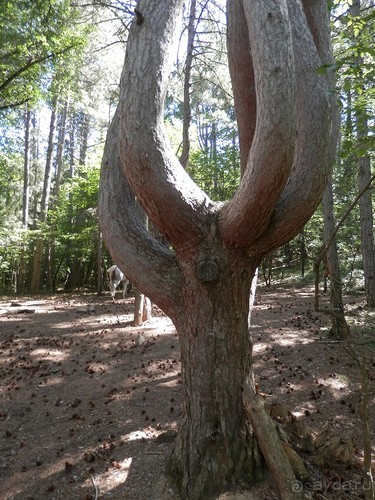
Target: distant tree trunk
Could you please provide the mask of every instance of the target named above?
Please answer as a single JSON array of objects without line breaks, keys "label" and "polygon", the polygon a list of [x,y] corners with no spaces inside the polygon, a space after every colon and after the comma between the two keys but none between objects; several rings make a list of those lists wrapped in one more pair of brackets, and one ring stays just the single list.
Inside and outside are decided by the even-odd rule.
[{"label": "distant tree trunk", "polygon": [[68,107],[68,99],[66,99],[59,117],[59,123],[57,144],[56,159],[56,173],[54,181],[54,201],[57,201],[59,196],[63,163],[64,141],[65,143],[66,126]]},{"label": "distant tree trunk", "polygon": [[[66,291],[71,292],[74,288],[76,281],[78,273],[77,267],[78,263],[73,260],[72,255],[72,248],[71,241],[68,241],[66,249],[66,261],[68,273],[67,279],[64,287]],[[69,142],[69,176],[72,180],[75,176],[75,157],[76,135],[75,119],[76,117],[74,111],[72,111],[70,119]],[[73,217],[72,202],[69,207],[69,220],[70,228],[72,231],[73,223]],[[71,194],[69,199],[72,201]]]},{"label": "distant tree trunk", "polygon": [[80,157],[79,162],[81,165],[85,165],[86,161],[87,151],[88,145],[88,141],[90,126],[90,117],[87,113],[83,113],[80,134]]},{"label": "distant tree trunk", "polygon": [[[55,208],[59,198],[63,165],[63,157],[66,128],[66,123],[68,107],[68,99],[65,99],[61,110],[58,115],[57,120],[58,133],[57,134],[56,159],[56,167],[54,179],[53,192],[51,198],[51,209]],[[51,237],[49,243],[48,255],[49,265],[50,266],[48,274],[48,287],[51,292],[53,292],[55,288],[55,280],[56,276],[55,267],[55,232],[54,228],[51,228]]]},{"label": "distant tree trunk", "polygon": [[305,240],[305,229],[303,228],[300,234],[300,253],[301,273],[301,277],[305,277],[305,269],[307,258],[307,254]]},{"label": "distant tree trunk", "polygon": [[[326,187],[323,194],[322,203],[324,218],[324,241],[326,249],[325,253],[331,286],[330,297],[331,302],[330,307],[333,314],[331,314],[333,332],[336,337],[344,339],[349,336],[349,328],[346,322],[342,298],[342,288],[339,263],[336,244],[335,237],[332,238],[336,227],[335,223],[332,186],[332,175],[331,172],[328,176]],[[320,8],[319,3],[312,0],[303,0],[306,16],[311,27],[314,40],[319,52],[322,56],[322,64],[330,65],[334,63],[332,53],[329,51],[324,52],[324,48],[327,44],[327,39],[321,36],[322,33],[316,21],[318,19],[317,14]],[[329,69],[327,72],[327,80],[330,91],[330,102],[333,110],[331,128],[332,135],[336,140],[331,142],[331,154],[333,159],[336,152],[340,121],[338,110],[336,106],[335,85],[335,77],[333,72]],[[327,249],[327,246],[331,240],[331,243]],[[316,305],[318,302],[316,297]]]},{"label": "distant tree trunk", "polygon": [[98,237],[97,258],[97,295],[99,296],[103,295],[103,279],[102,250],[102,246],[103,244],[102,233],[99,227],[98,229]]},{"label": "distant tree trunk", "polygon": [[183,134],[182,151],[180,157],[180,161],[183,167],[186,168],[188,164],[190,152],[190,137],[189,130],[190,132],[191,114],[190,89],[191,83],[191,74],[193,58],[194,44],[195,32],[196,0],[191,0],[190,5],[190,10],[188,28],[188,35],[187,52],[184,71],[184,83],[183,106]]},{"label": "distant tree trunk", "polygon": [[330,175],[322,200],[322,204],[324,220],[324,226],[323,233],[325,248],[326,248],[325,261],[327,268],[327,273],[330,284],[330,307],[334,314],[331,318],[332,331],[335,338],[342,339],[347,339],[349,336],[349,327],[345,318],[343,301],[342,296],[342,285],[339,260],[337,250],[336,237],[331,238],[336,228],[334,212],[334,203],[332,187],[332,178]]},{"label": "distant tree trunk", "polygon": [[35,111],[33,111],[31,115],[32,131],[32,137],[30,143],[30,192],[31,196],[29,200],[33,199],[33,206],[29,205],[30,218],[33,222],[33,229],[36,229],[35,221],[39,218],[38,209],[41,197],[40,196],[39,179],[41,175],[40,168],[40,147],[39,142],[41,134],[40,127],[40,122]]},{"label": "distant tree trunk", "polygon": [[[25,125],[24,152],[23,190],[22,219],[22,226],[26,233],[28,229],[29,211],[30,181],[30,131],[31,113],[29,108],[26,104],[25,117],[24,115]],[[25,238],[23,238],[20,255],[19,267],[17,281],[17,292],[22,293],[25,291],[25,286],[26,264],[25,257],[26,251]]]},{"label": "distant tree trunk", "polygon": [[215,122],[213,122],[211,128],[211,141],[210,147],[211,161],[214,169],[213,174],[213,194],[216,199],[222,199],[221,194],[219,191],[218,169],[217,164],[217,126]]},{"label": "distant tree trunk", "polygon": [[[369,307],[375,307],[375,258],[374,235],[374,225],[372,201],[372,191],[368,188],[359,200],[361,233],[361,242],[362,258],[365,284],[366,302]],[[370,157],[367,155],[359,158],[358,162],[359,164],[359,190],[362,191],[369,182],[371,178],[371,172]],[[359,139],[363,139],[362,131],[358,131]]]},{"label": "distant tree trunk", "polygon": [[[56,115],[58,103],[58,99],[56,96],[53,101],[52,106],[47,152],[42,195],[39,219],[39,228],[42,232],[44,229],[43,224],[46,222],[49,205],[50,192],[51,188],[52,161],[54,134],[56,122]],[[35,294],[39,292],[42,267],[44,244],[44,237],[40,234],[36,241],[34,255],[33,270],[31,284],[31,293]],[[52,284],[52,276],[50,281]]]},{"label": "distant tree trunk", "polygon": [[[365,286],[366,302],[369,307],[375,307],[375,257],[374,234],[374,225],[372,199],[372,191],[367,189],[363,194],[359,200],[360,216],[361,238],[362,263],[363,267]],[[361,154],[358,160],[358,177],[359,191],[362,192],[368,184],[371,178],[371,167],[370,156],[367,154]],[[357,150],[359,150],[363,147],[369,133],[368,122],[366,115],[363,110],[356,107]],[[360,17],[361,4],[361,0],[353,0],[350,10],[350,14],[354,17]],[[359,69],[363,64],[363,57],[359,56],[357,61]]]},{"label": "distant tree trunk", "polygon": [[143,294],[136,288],[135,294],[134,315],[134,325],[139,326],[145,322],[151,320],[151,303],[150,299]]},{"label": "distant tree trunk", "polygon": [[[134,325],[140,326],[142,323],[151,319],[151,303],[150,299],[143,294],[137,287],[135,291],[134,316]],[[148,218],[145,211],[136,199],[134,200],[139,220],[143,227],[149,232],[148,222]]]},{"label": "distant tree trunk", "polygon": [[29,200],[30,182],[29,178],[30,172],[30,130],[31,114],[30,110],[27,105],[25,113],[25,128],[24,151],[24,164],[23,187],[23,196],[22,219],[22,224],[24,229],[28,229],[29,209]]}]

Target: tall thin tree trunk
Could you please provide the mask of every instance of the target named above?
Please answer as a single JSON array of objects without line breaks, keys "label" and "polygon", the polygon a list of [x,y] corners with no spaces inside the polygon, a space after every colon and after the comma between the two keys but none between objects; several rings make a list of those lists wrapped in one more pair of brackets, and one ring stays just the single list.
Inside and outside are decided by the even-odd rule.
[{"label": "tall thin tree trunk", "polygon": [[330,284],[330,307],[334,313],[331,317],[333,335],[339,339],[347,339],[349,336],[349,327],[345,318],[342,294],[342,285],[340,267],[337,250],[336,238],[331,239],[336,227],[334,212],[334,204],[332,186],[332,176],[330,176],[322,200],[322,204],[324,220],[323,236],[326,249],[326,262]]},{"label": "tall thin tree trunk", "polygon": [[[25,237],[28,228],[29,212],[30,181],[29,177],[30,175],[30,131],[31,113],[29,108],[26,104],[25,117],[25,128],[24,151],[24,161],[23,184],[23,194],[22,217],[22,225],[25,232]],[[26,266],[25,257],[26,249],[25,238],[23,238],[21,250],[17,283],[17,291],[21,293],[25,292],[25,282]]]},{"label": "tall thin tree trunk", "polygon": [[65,138],[66,130],[66,124],[68,108],[69,104],[66,98],[60,116],[59,124],[57,145],[56,160],[56,171],[54,189],[54,202],[58,200],[60,190],[62,170],[63,166],[63,155]]},{"label": "tall thin tree trunk", "polygon": [[[58,103],[58,99],[56,96],[53,101],[51,114],[49,134],[43,187],[39,220],[40,228],[43,232],[43,224],[46,222],[49,204],[51,185],[53,144],[56,119],[56,114]],[[40,288],[40,281],[42,269],[42,265],[44,244],[44,238],[41,234],[37,239],[35,246],[34,257],[33,271],[31,285],[31,293],[38,293]]]},{"label": "tall thin tree trunk", "polygon": [[25,129],[24,152],[24,164],[23,187],[23,197],[22,220],[22,225],[25,230],[28,226],[29,212],[29,196],[30,186],[29,182],[30,168],[30,130],[31,114],[30,110],[27,105],[25,113]]},{"label": "tall thin tree trunk", "polygon": [[195,31],[196,4],[196,0],[191,0],[188,28],[188,37],[187,52],[184,73],[184,86],[183,109],[183,134],[182,151],[180,157],[180,162],[185,169],[188,164],[190,152],[190,137],[189,133],[191,120],[191,107],[190,96],[191,74],[193,58]]},{"label": "tall thin tree trunk", "polygon": [[102,256],[102,248],[103,242],[102,233],[99,227],[98,228],[98,237],[97,258],[97,295],[99,296],[103,295],[103,275]]},{"label": "tall thin tree trunk", "polygon": [[[76,130],[75,125],[75,114],[73,110],[70,119],[69,142],[69,176],[72,180],[75,175],[75,158],[74,156],[75,152],[75,134]],[[65,284],[65,291],[72,291],[74,287],[75,281],[75,275],[77,274],[75,270],[75,263],[73,262],[71,248],[71,242],[69,241],[67,245],[66,252],[66,262],[68,271],[68,275]],[[69,208],[69,225],[72,226],[73,224],[73,219],[72,198],[70,194],[70,200],[71,202]]]},{"label": "tall thin tree trunk", "polygon": [[33,205],[29,207],[30,219],[34,221],[33,228],[35,230],[35,222],[38,217],[38,208],[40,201],[39,179],[41,174],[40,169],[40,146],[39,141],[41,134],[40,125],[40,121],[35,111],[33,111],[31,116],[32,128],[32,139],[30,145],[30,185],[31,199],[33,199]]},{"label": "tall thin tree trunk", "polygon": [[[67,113],[68,109],[68,99],[65,99],[61,110],[58,116],[57,120],[58,134],[56,152],[56,166],[54,180],[53,190],[51,198],[51,209],[52,209],[58,204],[61,182],[61,178],[63,166],[63,155],[65,138]],[[53,293],[55,286],[55,273],[54,269],[55,265],[55,232],[54,228],[51,228],[51,237],[49,243],[49,262],[48,285],[49,290]]]},{"label": "tall thin tree trunk", "polygon": [[[367,189],[359,200],[361,235],[361,242],[362,258],[365,286],[366,302],[369,307],[375,307],[375,258],[374,235],[374,225],[372,201],[372,194],[371,190]],[[359,167],[359,191],[362,191],[369,182],[371,178],[371,172],[370,157],[367,155],[358,159]],[[362,132],[358,131],[360,137]]]},{"label": "tall thin tree trunk", "polygon": [[300,234],[300,256],[301,262],[301,277],[305,277],[305,269],[307,257],[307,254],[305,242],[305,229],[303,228]]},{"label": "tall thin tree trunk", "polygon": [[[150,299],[140,292],[137,288],[135,291],[134,316],[134,325],[140,326],[142,323],[151,319],[151,303]],[[135,200],[137,213],[138,213],[140,223],[148,230],[148,217],[145,211],[137,200]]]},{"label": "tall thin tree trunk", "polygon": [[81,165],[85,165],[86,161],[87,151],[88,145],[88,141],[90,125],[90,116],[86,113],[84,113],[83,116],[81,125],[80,138],[80,158],[79,162]]},{"label": "tall thin tree trunk", "polygon": [[[366,190],[361,197],[359,201],[361,236],[361,242],[362,260],[365,285],[366,302],[369,307],[375,307],[375,257],[374,234],[374,225],[372,201],[372,195],[371,190]],[[362,192],[369,182],[371,178],[371,164],[369,155],[365,154],[360,156],[358,160],[358,177],[359,191]],[[357,149],[360,149],[368,136],[368,120],[363,110],[356,107],[356,114],[357,144]],[[360,17],[361,0],[354,0],[350,8],[350,12],[353,17]],[[360,69],[363,64],[363,58],[358,56],[357,62]]]}]

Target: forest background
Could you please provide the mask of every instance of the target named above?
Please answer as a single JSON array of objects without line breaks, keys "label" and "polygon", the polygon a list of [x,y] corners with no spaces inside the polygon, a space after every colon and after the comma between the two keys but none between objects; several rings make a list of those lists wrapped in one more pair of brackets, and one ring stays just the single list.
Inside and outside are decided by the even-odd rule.
[{"label": "forest background", "polygon": [[[0,5],[0,294],[31,294],[95,290],[102,294],[105,271],[112,263],[101,239],[97,211],[101,159],[108,127],[117,105],[120,75],[129,27],[133,19],[136,3],[113,0],[40,0],[33,2],[8,0]],[[375,307],[375,262],[373,213],[374,191],[374,39],[375,9],[373,0],[334,0],[329,2],[337,79],[337,97],[340,106],[341,128],[335,164],[321,206],[296,238],[267,257],[260,268],[260,281],[268,285],[272,283],[311,284],[314,280],[314,263],[320,262],[325,286],[330,285],[331,292],[342,291],[365,293],[368,306]],[[225,201],[232,197],[240,179],[240,157],[231,86],[226,63],[225,1],[191,0],[185,7],[184,26],[176,51],[175,64],[166,101],[165,122],[175,152],[192,177],[213,200]],[[324,72],[331,68],[323,67],[318,70]]]}]

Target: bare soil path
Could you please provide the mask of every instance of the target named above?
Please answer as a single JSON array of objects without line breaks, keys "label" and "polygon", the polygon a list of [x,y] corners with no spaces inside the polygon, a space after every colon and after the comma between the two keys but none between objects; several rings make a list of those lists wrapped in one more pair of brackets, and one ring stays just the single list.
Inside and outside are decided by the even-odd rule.
[{"label": "bare soil path", "polygon": [[[88,500],[93,499],[160,500],[179,499],[165,478],[164,467],[172,448],[180,414],[181,390],[179,343],[173,324],[154,306],[152,321],[139,328],[132,325],[133,299],[111,301],[108,295],[101,297],[82,295],[0,300],[0,499],[9,500]],[[303,419],[316,434],[325,426],[353,444],[355,453],[350,467],[331,465],[317,466],[313,454],[303,454],[310,476],[306,489],[308,498],[364,498],[361,486],[362,437],[358,407],[360,392],[360,370],[341,345],[329,337],[327,320],[313,312],[311,290],[259,288],[252,323],[256,378],[268,404],[281,403],[290,408],[295,419]],[[358,352],[368,357],[370,389],[369,420],[373,438],[375,425],[375,313],[365,309],[362,298],[350,298],[348,302],[348,318],[352,325],[353,341]],[[251,492],[223,495],[219,498],[277,499],[268,477]]]}]

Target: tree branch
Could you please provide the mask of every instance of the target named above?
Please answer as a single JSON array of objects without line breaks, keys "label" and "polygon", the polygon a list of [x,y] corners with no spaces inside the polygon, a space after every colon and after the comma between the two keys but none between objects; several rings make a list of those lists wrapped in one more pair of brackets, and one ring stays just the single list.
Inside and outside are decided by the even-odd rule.
[{"label": "tree branch", "polygon": [[242,174],[246,167],[249,153],[255,131],[256,121],[256,97],[253,64],[250,49],[247,25],[242,0],[234,0],[228,3],[228,10],[227,14],[228,18],[227,37],[228,62],[232,85],[235,110],[238,126],[240,148],[241,168]]},{"label": "tree branch", "polygon": [[70,45],[64,49],[55,53],[47,54],[35,59],[28,59],[27,63],[16,71],[11,75],[2,83],[0,85],[0,92],[4,90],[8,86],[9,86],[12,81],[28,70],[32,67],[38,64],[42,63],[59,56],[63,54],[71,49],[75,47],[75,45]]},{"label": "tree branch", "polygon": [[319,203],[326,184],[328,173],[334,160],[334,152],[337,139],[331,127],[335,112],[336,105],[329,92],[329,87],[326,75],[321,75],[316,71],[321,65],[321,61],[331,56],[329,40],[329,25],[327,4],[325,0],[319,0],[320,14],[319,22],[317,27],[320,32],[319,36],[327,40],[324,49],[326,53],[318,54],[313,38],[299,0],[287,0],[292,24],[294,54],[297,72],[297,96],[296,100],[297,124],[296,142],[293,166],[289,180],[277,203],[268,228],[256,244],[256,248],[268,252],[288,241],[297,234],[314,212]]},{"label": "tree branch", "polygon": [[103,157],[99,197],[99,218],[104,240],[116,264],[122,269],[125,274],[143,293],[147,288],[147,294],[153,301],[157,296],[157,304],[170,316],[170,308],[178,296],[180,275],[173,253],[153,238],[147,231],[139,218],[139,212],[133,192],[123,172],[119,152],[119,144],[118,135],[120,114],[117,109],[109,129]]},{"label": "tree branch", "polygon": [[[252,58],[254,64],[257,105],[257,120],[254,136],[241,183],[234,197],[222,209],[220,215],[220,224],[222,236],[230,246],[246,247],[265,230],[277,201],[287,181],[292,164],[295,138],[295,66],[293,57],[289,15],[286,0],[277,2],[266,0],[259,2],[243,2]],[[242,91],[245,92],[246,81],[241,81]]]},{"label": "tree branch", "polygon": [[[204,192],[196,185],[185,171],[172,151],[164,127],[164,101],[172,59],[174,38],[181,19],[183,0],[170,0],[163,2],[155,2],[151,0],[141,0],[136,7],[143,17],[142,24],[133,23],[128,43],[120,91],[121,137],[120,152],[126,175],[135,193],[154,224],[180,252],[190,252],[206,237],[209,222],[205,216],[213,212],[215,206]],[[170,217],[172,206],[174,214]]]},{"label": "tree branch", "polygon": [[22,105],[30,101],[30,98],[27,98],[21,101],[19,101],[6,105],[0,105],[0,111],[9,109],[13,109],[14,108]]}]

